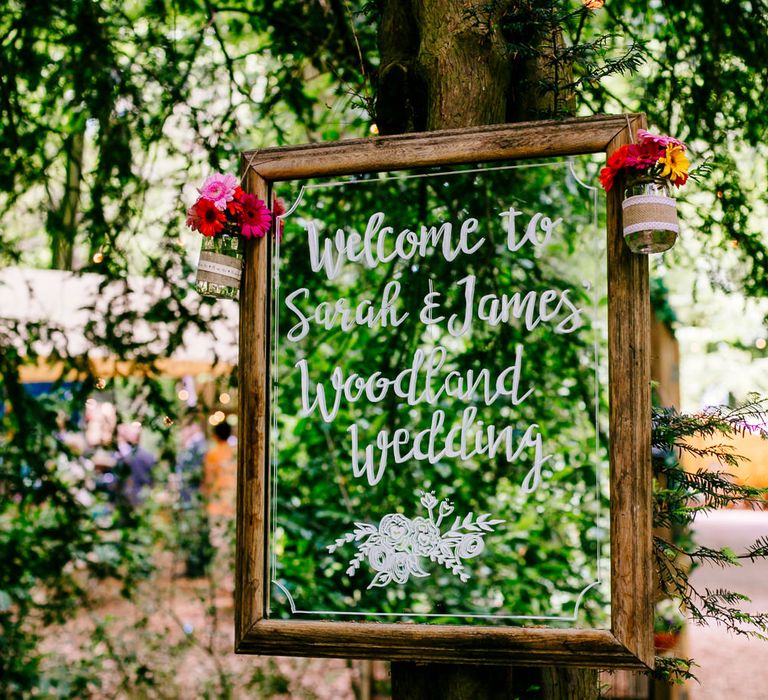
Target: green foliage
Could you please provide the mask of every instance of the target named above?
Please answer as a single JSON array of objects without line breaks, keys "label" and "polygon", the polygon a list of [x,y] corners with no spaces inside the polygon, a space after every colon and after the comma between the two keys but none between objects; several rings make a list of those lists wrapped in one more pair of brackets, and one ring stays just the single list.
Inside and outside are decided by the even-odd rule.
[{"label": "green foliage", "polygon": [[[238,153],[247,146],[319,137],[337,138],[356,118],[350,113],[349,83],[356,83],[360,62],[353,31],[372,37],[375,28],[337,2],[329,13],[320,3],[258,2],[227,8],[196,1],[179,4],[139,0],[129,3],[80,0],[51,8],[31,1],[13,0],[0,19],[0,147],[6,156],[0,165],[0,216],[12,215],[12,235],[5,235],[0,260],[11,262],[30,259],[39,264],[125,275],[119,252],[131,250],[136,232],[150,228],[158,238],[177,239],[180,207],[166,205],[177,198],[191,168],[236,169]],[[51,255],[21,253],[27,239],[44,232],[49,241]],[[144,270],[134,251],[124,262],[133,271]],[[104,253],[104,264],[90,262],[96,252]],[[330,114],[318,108],[318,101],[334,106]]]},{"label": "green foliage", "polygon": [[[660,589],[666,597],[680,599],[688,616],[697,624],[718,624],[739,635],[768,640],[768,612],[746,612],[741,605],[750,599],[741,593],[720,589],[698,589],[691,582],[690,571],[703,563],[722,567],[740,566],[741,561],[768,558],[768,538],[760,537],[742,552],[735,552],[728,547],[714,548],[698,545],[685,533],[696,517],[720,508],[742,504],[764,509],[768,490],[738,483],[730,471],[742,462],[728,439],[747,434],[768,438],[766,426],[768,400],[752,397],[749,401],[734,408],[713,407],[696,414],[680,414],[671,409],[654,409],[652,437],[654,472],[658,481],[654,493],[654,526],[668,529],[679,534],[677,538],[654,537],[654,556]],[[681,680],[692,677],[689,660],[666,658],[656,670],[660,678]],[[686,454],[696,458],[706,458],[720,464],[724,469],[699,468],[695,471],[686,470],[681,460]]]},{"label": "green foliage", "polygon": [[[647,64],[624,85],[608,82],[596,83],[584,95],[586,104],[596,112],[617,108],[646,113],[653,127],[683,139],[690,147],[693,162],[709,161],[710,169],[698,189],[707,196],[698,198],[686,225],[707,242],[704,264],[715,284],[743,289],[750,295],[765,296],[768,289],[766,241],[760,219],[753,214],[766,195],[765,174],[766,153],[764,136],[768,121],[762,102],[767,82],[762,67],[768,59],[768,47],[764,39],[768,26],[768,11],[763,3],[736,3],[725,0],[644,3],[623,0],[606,3],[601,18],[591,31],[620,33],[625,41],[645,44]],[[720,262],[732,245],[737,250],[740,270],[723,274]]]},{"label": "green foliage", "polygon": [[653,276],[650,281],[650,299],[655,318],[667,326],[670,330],[674,330],[679,320],[675,311],[672,307],[669,301],[669,292],[663,279],[664,278]]},{"label": "green foliage", "polygon": [[[252,1],[225,6],[194,0],[173,3],[78,0],[63,3],[11,0],[0,17],[0,174],[1,263],[61,267],[102,274],[104,294],[112,284],[111,301],[84,330],[89,347],[111,357],[156,368],[156,361],[178,350],[188,329],[207,332],[212,307],[189,293],[191,272],[178,233],[183,224],[182,190],[206,168],[236,169],[237,153],[244,148],[359,134],[373,104],[378,6],[339,2]],[[47,324],[0,318],[0,562],[0,688],[4,694],[81,697],[95,690],[102,664],[125,662],[124,689],[158,683],[136,653],[114,646],[92,663],[80,662],[51,675],[40,642],[52,625],[69,618],[88,601],[90,583],[114,576],[129,596],[151,571],[151,553],[158,536],[144,514],[121,509],[105,517],[106,496],[93,491],[92,476],[62,437],[99,383],[85,353],[71,353],[63,319]],[[647,3],[613,0],[599,13],[568,9],[562,1],[534,0],[503,19],[512,61],[541,61],[557,81],[521,74],[524,88],[555,94],[554,116],[568,112],[567,93],[576,93],[582,111],[631,110],[647,112],[653,125],[688,141],[697,159],[712,158],[698,226],[723,248],[734,242],[746,272],[738,281],[750,294],[763,295],[768,287],[765,243],[751,211],[765,195],[764,183],[747,171],[764,167],[766,15],[761,3]],[[656,518],[661,525],[689,524],[698,512],[762,496],[757,490],[735,486],[724,472],[686,473],[672,455],[696,432],[745,430],[747,413],[722,409],[697,416],[656,414],[654,465],[667,484],[658,491]],[[765,633],[764,616],[742,616],[739,595],[723,591],[691,591],[686,576],[686,561],[714,561],[724,566],[767,555],[764,539],[739,554],[656,540],[657,558],[670,593],[689,595],[693,617]],[[122,417],[141,419],[156,435],[162,460],[174,463],[174,433],[164,422],[180,419],[167,384],[151,371],[139,381],[114,378],[105,387],[127,395]],[[23,389],[18,368],[48,358],[79,374],[75,386],[58,381],[51,397],[33,398]],[[129,274],[150,275],[163,283],[147,310],[126,309],[122,302],[131,295]],[[134,334],[140,318],[164,330],[161,349]],[[550,549],[509,551],[527,565],[540,565],[557,549]],[[326,484],[314,477],[299,486],[322,503]],[[738,460],[724,446],[703,451],[733,468]],[[296,508],[297,533],[306,533],[315,513]],[[253,688],[281,690],[279,678],[254,676]],[[311,434],[302,449],[325,450],[327,434]],[[544,353],[536,370],[543,376],[561,365]],[[632,74],[629,98],[611,76]],[[108,624],[95,627],[108,647]],[[468,504],[474,497],[469,482],[463,495]],[[691,664],[675,662],[685,677]],[[341,525],[340,513],[323,514]],[[364,352],[392,352],[375,345]],[[573,392],[583,391],[576,375]]]},{"label": "green foliage", "polygon": [[40,658],[36,648],[42,632],[47,626],[63,621],[87,599],[87,581],[116,577],[121,581],[126,595],[150,569],[147,533],[140,520],[122,506],[107,514],[105,496],[94,492],[93,475],[81,467],[61,436],[61,412],[68,403],[54,396],[32,399],[23,389],[18,376],[21,359],[9,343],[0,354],[0,389],[4,410],[0,420],[0,492],[3,496],[0,512],[0,556],[7,565],[0,568],[0,623],[3,652],[0,656],[0,687],[11,693],[25,693],[36,685]]},{"label": "green foliage", "polygon": [[656,658],[655,667],[651,675],[655,679],[669,683],[681,685],[690,680],[696,680],[696,677],[692,670],[696,665],[692,659],[688,659],[662,656]]},{"label": "green foliage", "polygon": [[534,92],[541,96],[550,96],[551,100],[538,101],[548,106],[537,114],[527,114],[526,118],[555,118],[574,115],[574,97],[579,99],[585,90],[614,75],[624,75],[636,72],[645,60],[642,42],[620,46],[618,35],[609,31],[585,40],[586,30],[591,23],[592,12],[585,7],[574,8],[574,4],[560,0],[529,0],[525,2],[510,3],[502,19],[502,28],[512,59],[522,65],[516,76],[514,91],[519,93]]}]

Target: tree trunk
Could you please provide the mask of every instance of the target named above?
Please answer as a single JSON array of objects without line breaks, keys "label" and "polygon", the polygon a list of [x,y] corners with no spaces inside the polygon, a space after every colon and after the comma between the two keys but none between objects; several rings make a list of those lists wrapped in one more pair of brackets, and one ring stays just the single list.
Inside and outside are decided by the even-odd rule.
[{"label": "tree trunk", "polygon": [[546,667],[541,670],[541,697],[547,700],[590,700],[599,698],[598,669],[564,668]]},{"label": "tree trunk", "polygon": [[425,83],[427,105],[426,126],[427,130],[474,126],[506,122],[506,98],[508,93],[512,66],[506,44],[501,34],[500,21],[509,3],[503,2],[489,3],[484,0],[414,0],[414,12],[421,40],[416,63]]},{"label": "tree trunk", "polygon": [[502,123],[506,121],[506,104],[512,67],[506,44],[501,34],[500,22],[509,2],[488,3],[484,0],[383,0],[379,35],[380,61],[377,119],[381,133],[396,133],[412,130],[429,130]]},{"label": "tree trunk", "polygon": [[515,693],[513,681],[513,669],[506,667],[495,667],[407,663],[403,662],[392,662],[392,700],[512,700],[520,695]]},{"label": "tree trunk", "polygon": [[548,700],[591,700],[598,697],[598,671],[593,669],[543,668],[521,668],[403,663],[397,662],[392,664],[392,696],[394,700],[506,700],[544,698]]},{"label": "tree trunk", "polygon": [[543,37],[538,47],[538,55],[522,62],[520,79],[511,86],[512,93],[508,102],[508,117],[510,121],[520,121],[553,118],[571,115],[575,112],[575,96],[571,84],[573,76],[571,64],[564,62],[559,53],[564,45],[562,29],[553,26]]},{"label": "tree trunk", "polygon": [[77,218],[80,202],[80,190],[82,174],[84,143],[84,129],[80,129],[71,135],[67,141],[67,160],[65,189],[60,203],[56,210],[49,211],[48,230],[51,242],[52,261],[50,266],[54,269],[71,270],[73,266],[74,243],[77,226]]},{"label": "tree trunk", "polygon": [[[511,115],[517,120],[539,117],[549,109],[555,115],[564,114],[573,102],[565,103],[558,90],[513,90],[513,84],[528,85],[554,79],[565,82],[570,73],[551,60],[563,37],[559,31],[548,33],[539,58],[522,64],[522,69],[532,75],[513,75],[515,65],[501,30],[502,18],[516,4],[511,0],[499,0],[492,4],[484,0],[382,0],[379,36],[380,62],[376,120],[381,134],[475,126],[502,123]],[[545,698],[549,700],[591,700],[598,697],[597,671],[593,670],[549,668],[537,669],[392,662],[392,695],[394,700],[505,700],[515,698]]]}]

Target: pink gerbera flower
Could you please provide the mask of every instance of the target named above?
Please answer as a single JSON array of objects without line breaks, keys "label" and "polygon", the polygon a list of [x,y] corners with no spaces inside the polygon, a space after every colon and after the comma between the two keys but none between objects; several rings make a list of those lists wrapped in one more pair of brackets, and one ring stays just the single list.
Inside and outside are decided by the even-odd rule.
[{"label": "pink gerbera flower", "polygon": [[239,216],[242,227],[242,235],[247,238],[252,237],[260,238],[264,236],[271,226],[272,218],[272,214],[262,200],[251,194],[243,194],[241,199],[242,209]]},{"label": "pink gerbera flower", "polygon": [[212,201],[218,210],[223,211],[227,208],[227,204],[233,200],[235,196],[235,192],[238,186],[238,180],[234,175],[214,173],[205,181],[200,191],[202,198]]},{"label": "pink gerbera flower", "polygon": [[644,170],[656,164],[663,154],[665,149],[653,141],[643,141],[637,145],[633,144],[629,146],[624,165],[630,168]]},{"label": "pink gerbera flower", "polygon": [[653,134],[643,129],[639,129],[636,133],[641,144],[648,143],[656,144],[658,146],[662,149],[666,149],[666,146],[670,145],[675,145],[685,149],[685,145],[680,141],[670,136],[658,135]]}]

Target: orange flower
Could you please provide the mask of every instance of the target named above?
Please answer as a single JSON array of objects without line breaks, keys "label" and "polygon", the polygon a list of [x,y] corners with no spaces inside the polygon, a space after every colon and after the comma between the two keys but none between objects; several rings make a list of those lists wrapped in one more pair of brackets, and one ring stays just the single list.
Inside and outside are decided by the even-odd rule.
[{"label": "orange flower", "polygon": [[673,144],[668,144],[664,154],[660,157],[658,162],[663,166],[661,177],[668,177],[672,183],[678,186],[684,184],[687,179],[688,175],[689,162],[684,150],[681,146]]}]

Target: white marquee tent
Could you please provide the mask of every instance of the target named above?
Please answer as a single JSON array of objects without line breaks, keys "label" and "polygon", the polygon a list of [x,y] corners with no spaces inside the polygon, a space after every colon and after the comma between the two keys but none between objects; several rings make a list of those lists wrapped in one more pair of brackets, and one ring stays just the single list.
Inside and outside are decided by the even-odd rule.
[{"label": "white marquee tent", "polygon": [[[61,375],[63,364],[50,359],[56,356],[86,354],[94,372],[99,376],[132,375],[144,373],[149,370],[138,362],[110,356],[108,349],[99,343],[99,335],[105,327],[103,320],[108,308],[113,314],[131,310],[141,315],[163,297],[166,286],[160,279],[133,277],[124,282],[120,281],[104,284],[105,278],[96,274],[79,274],[61,271],[10,267],[0,271],[0,333],[6,332],[20,321],[22,329],[15,340],[20,348],[24,345],[23,323],[44,323],[58,330],[36,344],[34,350],[44,360],[30,363],[22,368],[22,380],[27,382],[55,380]],[[118,323],[117,331],[133,342],[146,343],[148,348],[162,358],[155,366],[164,375],[179,377],[186,375],[227,373],[237,363],[238,319],[238,306],[236,302],[220,300],[213,306],[201,306],[200,311],[207,319],[218,316],[224,317],[210,322],[209,334],[188,327],[183,337],[183,346],[167,358],[162,352],[167,348],[170,329],[161,324],[146,321]],[[85,333],[90,323],[93,331]]]}]

